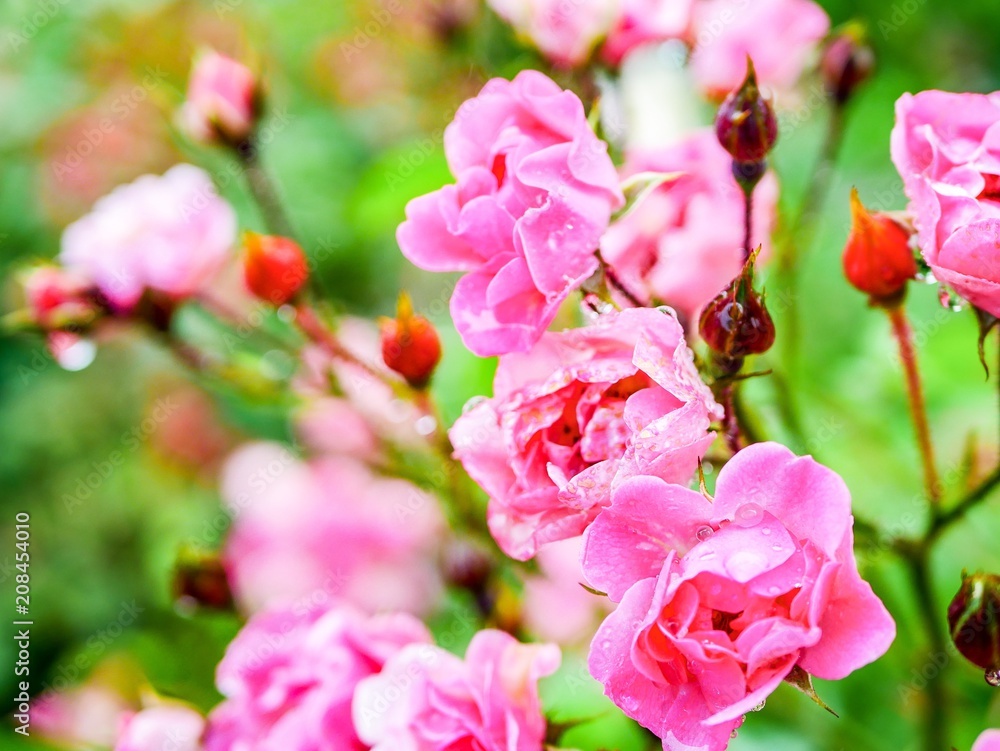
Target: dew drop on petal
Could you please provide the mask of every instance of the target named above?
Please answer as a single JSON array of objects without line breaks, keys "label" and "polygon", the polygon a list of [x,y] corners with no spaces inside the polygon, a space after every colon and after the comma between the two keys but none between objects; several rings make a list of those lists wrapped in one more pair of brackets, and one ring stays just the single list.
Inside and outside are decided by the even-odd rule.
[{"label": "dew drop on petal", "polygon": [[769,528],[765,528],[761,530],[761,534],[764,536],[770,536],[772,532],[773,531]]},{"label": "dew drop on petal", "polygon": [[984,677],[987,683],[991,686],[996,687],[1000,687],[1000,670],[987,670]]},{"label": "dew drop on petal", "polygon": [[738,736],[738,731],[735,729],[731,732],[730,737],[732,739],[736,739]]},{"label": "dew drop on petal", "polygon": [[416,421],[415,426],[417,433],[423,436],[428,436],[434,433],[437,427],[437,422],[432,416],[426,415],[421,417]]},{"label": "dew drop on petal", "polygon": [[714,531],[711,526],[705,525],[698,528],[696,532],[696,536],[699,541],[704,541],[710,538],[714,533]]},{"label": "dew drop on petal", "polygon": [[763,508],[759,505],[755,503],[747,503],[739,508],[734,519],[734,523],[741,527],[747,528],[754,527],[762,521],[764,514]]},{"label": "dew drop on petal", "polygon": [[466,414],[488,400],[488,398],[484,396],[474,396],[467,401],[462,408],[462,414]]},{"label": "dew drop on petal", "polygon": [[753,707],[751,711],[758,712],[764,709],[767,700],[763,700],[755,706]]}]

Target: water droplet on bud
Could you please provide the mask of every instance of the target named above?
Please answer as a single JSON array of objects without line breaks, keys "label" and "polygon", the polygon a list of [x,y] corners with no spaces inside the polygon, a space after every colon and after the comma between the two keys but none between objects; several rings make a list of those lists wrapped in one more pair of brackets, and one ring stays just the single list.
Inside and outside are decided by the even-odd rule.
[{"label": "water droplet on bud", "polygon": [[992,670],[990,671],[986,671],[985,676],[984,676],[987,683],[991,686],[996,687],[1000,687],[1000,670]]}]

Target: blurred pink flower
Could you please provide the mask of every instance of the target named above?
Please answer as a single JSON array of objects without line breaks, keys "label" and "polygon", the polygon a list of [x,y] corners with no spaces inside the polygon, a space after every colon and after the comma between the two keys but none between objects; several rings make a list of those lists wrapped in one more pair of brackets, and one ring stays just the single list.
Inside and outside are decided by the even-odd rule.
[{"label": "blurred pink flower", "polygon": [[49,690],[34,699],[30,713],[31,726],[33,733],[57,746],[71,748],[110,747],[114,745],[121,722],[133,709],[120,693],[102,684],[91,681],[71,688]]},{"label": "blurred pink flower", "polygon": [[86,278],[79,274],[48,263],[26,269],[21,275],[20,281],[24,292],[26,311],[31,322],[44,329],[55,329],[88,322],[97,315],[96,305],[91,296],[92,286]]},{"label": "blurred pink flower", "polygon": [[1000,729],[990,729],[982,732],[973,745],[971,751],[1000,751]]},{"label": "blurred pink flower", "polygon": [[918,231],[920,250],[938,280],[949,285],[974,305],[994,315],[1000,315],[1000,91],[988,95],[926,91],[916,95],[904,94],[896,104],[896,124],[892,134],[892,158],[903,180],[906,194],[910,200],[909,212]]},{"label": "blurred pink flower", "polygon": [[317,453],[349,455],[360,459],[374,458],[378,450],[377,438],[363,415],[348,400],[330,396],[307,400],[297,411],[295,417],[296,432],[303,445]]},{"label": "blurred pink flower", "polygon": [[410,645],[387,661],[381,672],[360,682],[354,698],[353,717],[359,736],[376,751],[455,751],[462,749],[481,751],[537,751],[543,746],[546,724],[539,703],[536,681],[558,669],[561,654],[555,645],[524,645],[502,631],[489,630],[476,633],[469,646],[464,661],[440,648],[424,645]]},{"label": "blurred pink flower", "polygon": [[685,37],[689,29],[695,0],[618,0],[619,11],[616,23],[609,33],[602,49],[601,56],[607,62],[613,65],[619,65],[627,54],[638,47],[647,44]]},{"label": "blurred pink flower", "polygon": [[543,55],[558,66],[571,67],[587,62],[597,46],[613,28],[620,13],[620,0],[488,0],[488,4],[506,21],[534,44]]},{"label": "blurred pink flower", "polygon": [[692,70],[697,83],[709,96],[721,98],[740,85],[746,74],[748,55],[752,58],[760,84],[767,89],[789,90],[797,83],[809,59],[829,30],[830,22],[824,10],[811,0],[695,0],[691,33],[694,46],[691,59]]},{"label": "blurred pink flower", "polygon": [[254,73],[246,66],[235,60],[209,49],[196,57],[191,74],[186,100],[179,113],[180,126],[194,139],[205,142],[212,142],[220,138],[228,144],[237,145],[245,141],[250,135],[254,127],[259,107],[258,85]]},{"label": "blurred pink flower", "polygon": [[422,613],[433,607],[441,584],[432,558],[443,525],[436,499],[405,480],[375,476],[366,466],[345,456],[323,456],[307,462],[292,455],[285,446],[269,443],[251,443],[231,455],[223,471],[221,493],[234,518],[223,553],[236,599],[251,611],[280,603],[345,599],[367,610],[396,609]]},{"label": "blurred pink flower", "polygon": [[358,682],[378,672],[386,661],[407,645],[430,642],[430,635],[421,623],[408,615],[398,614],[368,617],[345,605],[328,608],[275,609],[254,616],[231,643],[217,671],[217,687],[226,699],[211,712],[205,738],[205,751],[365,751],[369,747],[359,740],[351,718],[351,703]]},{"label": "blurred pink flower", "polygon": [[838,680],[883,655],[896,635],[894,621],[857,570],[854,557],[850,492],[836,473],[775,443],[762,443],[741,450],[719,473],[714,504],[699,493],[650,477],[635,477],[617,488],[611,507],[598,517],[585,536],[584,571],[591,584],[621,603],[594,636],[589,662],[592,675],[604,684],[606,694],[628,715],[664,739],[664,748],[722,750],[746,713],[763,701],[796,666],[821,679]]},{"label": "blurred pink flower", "polygon": [[548,544],[539,550],[536,559],[540,573],[524,576],[523,609],[524,626],[531,635],[539,639],[564,644],[580,644],[589,642],[600,620],[608,614],[610,602],[606,598],[596,597],[582,586],[583,578],[581,568],[582,537],[577,537]]},{"label": "blurred pink flower", "polygon": [[114,747],[115,751],[201,751],[201,738],[205,725],[205,719],[194,710],[179,704],[171,705],[166,704],[145,709],[122,720],[117,741]]},{"label": "blurred pink flower", "polygon": [[[634,294],[646,299],[652,296],[675,308],[686,322],[696,324],[701,310],[736,277],[742,267],[744,197],[731,175],[732,159],[719,143],[711,130],[704,130],[667,149],[629,154],[622,172],[627,176],[645,172],[683,172],[681,177],[655,190],[621,220],[613,224],[602,239],[601,250],[604,258],[618,273],[624,285]],[[777,199],[777,182],[769,171],[754,191],[753,246],[763,245],[763,259],[768,255]]]},{"label": "blurred pink flower", "polygon": [[199,168],[181,163],[161,176],[146,175],[127,185],[119,187],[97,202],[90,213],[67,227],[62,238],[61,262],[68,268],[85,276],[94,283],[115,307],[127,311],[133,307],[147,287],[179,299],[189,296],[211,279],[223,264],[235,239],[237,225],[235,212],[216,192],[209,175]]},{"label": "blurred pink flower", "polygon": [[502,356],[494,382],[494,395],[463,414],[450,431],[456,457],[490,496],[489,527],[505,553],[520,560],[531,558],[542,544],[579,535],[609,501],[611,489],[630,474],[654,474],[672,482],[687,483],[715,435],[707,431],[713,418],[721,418],[720,409],[699,376],[681,327],[671,312],[651,309],[631,309],[605,315],[589,327],[544,335],[531,352]]},{"label": "blurred pink flower", "polygon": [[624,201],[606,145],[590,130],[581,101],[539,72],[527,70],[511,81],[492,79],[477,97],[464,103],[444,133],[447,161],[458,182],[411,201],[396,237],[405,256],[426,271],[468,271],[458,282],[451,299],[451,314],[466,347],[481,356],[528,350],[551,322],[565,298],[598,268],[595,252],[612,214]]}]

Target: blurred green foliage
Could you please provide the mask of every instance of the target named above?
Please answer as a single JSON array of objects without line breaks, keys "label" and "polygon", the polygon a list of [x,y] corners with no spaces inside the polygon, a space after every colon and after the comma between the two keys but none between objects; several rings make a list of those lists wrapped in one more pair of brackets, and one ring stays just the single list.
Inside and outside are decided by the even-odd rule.
[{"label": "blurred green foliage", "polygon": [[[440,134],[459,103],[491,76],[543,64],[484,9],[458,31],[430,18],[431,0],[415,1],[372,36],[363,30],[375,7],[363,0],[318,3],[301,0],[172,2],[148,0],[5,0],[0,11],[0,273],[9,294],[11,273],[23,262],[56,254],[61,229],[115,184],[185,159],[208,166],[239,210],[243,227],[260,229],[260,222],[223,156],[190,146],[172,131],[169,114],[181,102],[191,54],[205,43],[254,60],[269,74],[272,138],[265,155],[328,294],[339,309],[366,316],[389,313],[400,286],[445,330],[445,358],[435,389],[450,420],[474,394],[489,393],[492,364],[467,354],[448,322],[445,283],[410,267],[395,247],[394,233],[407,200],[448,181]],[[233,618],[178,616],[168,598],[167,576],[178,544],[203,537],[220,515],[214,476],[164,459],[153,434],[132,447],[127,438],[159,397],[184,384],[185,376],[164,351],[139,336],[116,337],[84,372],[65,373],[50,360],[42,341],[21,335],[0,338],[0,613],[12,602],[13,516],[24,509],[32,515],[32,675],[36,689],[74,671],[84,674],[110,653],[130,654],[157,689],[209,707],[215,700],[211,671],[238,625]],[[784,375],[802,414],[808,450],[843,475],[853,491],[857,514],[899,534],[918,534],[922,523],[918,460],[887,322],[842,280],[838,257],[847,231],[849,187],[882,209],[900,209],[905,202],[887,150],[895,100],[902,92],[931,88],[989,91],[1000,88],[1000,16],[995,0],[965,2],[821,0],[836,24],[855,17],[867,21],[879,59],[878,75],[853,102],[845,141],[813,242],[799,248],[806,258],[797,294],[804,321],[797,369]],[[842,718],[834,719],[785,686],[740,731],[739,749],[906,749],[916,747],[926,699],[915,671],[933,664],[915,615],[911,583],[897,562],[885,555],[864,559],[864,573],[898,619],[900,639],[886,658],[839,683],[818,687]],[[931,286],[917,286],[909,296],[940,463],[952,498],[961,493],[970,433],[986,463],[997,451],[997,398],[977,359],[973,315],[943,310]],[[639,748],[642,735],[603,703],[576,659],[545,687],[559,717],[604,716],[569,736],[581,749]],[[934,560],[935,595],[942,615],[963,567],[1000,569],[1000,508],[993,500],[946,536]],[[1000,692],[989,691],[976,669],[951,658],[945,666],[956,747],[967,749],[981,728],[1000,725]],[[775,156],[786,211],[796,208],[813,171],[828,113],[821,107],[804,112],[800,125],[783,135]],[[256,405],[216,386],[215,410],[236,434],[281,436],[285,430],[281,404]],[[775,379],[751,382],[747,395],[769,435],[793,442],[781,432]],[[13,689],[11,628],[6,617],[0,630],[0,688],[6,697]],[[107,644],[93,639],[133,601],[142,611],[138,623]],[[97,144],[92,130],[103,117],[115,125]],[[115,451],[125,458],[103,477],[102,468]],[[99,478],[86,496],[77,489],[96,473]],[[780,333],[784,321],[780,304],[774,310]]]}]

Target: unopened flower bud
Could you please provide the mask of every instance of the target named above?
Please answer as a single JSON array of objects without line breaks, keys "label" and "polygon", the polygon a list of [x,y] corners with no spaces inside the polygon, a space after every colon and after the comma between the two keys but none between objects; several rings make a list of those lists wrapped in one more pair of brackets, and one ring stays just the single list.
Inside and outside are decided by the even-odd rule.
[{"label": "unopened flower bud", "polygon": [[186,100],[179,114],[180,127],[191,137],[204,143],[221,143],[235,147],[245,142],[253,132],[262,110],[262,93],[255,74],[246,66],[228,57],[213,51],[207,51],[196,58],[192,71]]},{"label": "unopened flower bud", "polygon": [[75,272],[53,265],[40,265],[27,270],[20,275],[25,304],[23,315],[26,322],[46,330],[54,330],[80,327],[92,321],[99,313],[93,284]]},{"label": "unopened flower bud", "polygon": [[753,289],[753,271],[757,253],[753,253],[740,273],[727,288],[707,305],[700,318],[700,334],[710,348],[718,355],[732,361],[740,360],[749,355],[765,353],[773,344],[775,337],[774,324],[766,308],[763,296]]},{"label": "unopened flower bud", "polygon": [[249,232],[244,237],[245,263],[244,268],[246,284],[254,295],[275,305],[279,306],[291,301],[309,278],[308,262],[300,246],[292,240],[281,236],[267,236]]},{"label": "unopened flower bud", "polygon": [[948,608],[948,621],[952,639],[958,651],[972,663],[986,671],[987,681],[998,680],[992,685],[1000,685],[1000,644],[1000,575],[981,573],[970,575],[963,573],[962,585]]},{"label": "unopened flower bud", "polygon": [[174,598],[182,604],[192,604],[219,610],[231,609],[233,602],[232,596],[224,566],[216,553],[185,547],[180,552],[174,567],[172,586]]},{"label": "unopened flower bud", "polygon": [[835,35],[826,43],[820,63],[820,71],[827,91],[837,104],[843,104],[850,99],[855,90],[871,76],[875,65],[875,53],[866,40],[864,31],[859,25],[851,24]]},{"label": "unopened flower bud", "polygon": [[905,292],[907,282],[917,274],[917,266],[909,242],[910,234],[893,219],[883,214],[871,214],[861,202],[855,188],[851,194],[853,224],[843,255],[844,273],[850,283],[857,289],[869,295],[874,304],[891,305],[898,303]]},{"label": "unopened flower bud", "polygon": [[773,147],[778,135],[777,121],[772,105],[762,94],[758,86],[752,62],[748,57],[747,75],[740,88],[730,93],[719,108],[715,122],[716,134],[720,143],[738,163],[754,163],[764,161]]},{"label": "unopened flower bud", "polygon": [[396,319],[382,319],[380,331],[381,339],[381,348],[384,361],[389,368],[403,376],[411,386],[420,390],[427,385],[441,357],[441,347],[438,335],[432,324],[425,318],[413,313],[411,301],[405,292],[399,296]]}]

